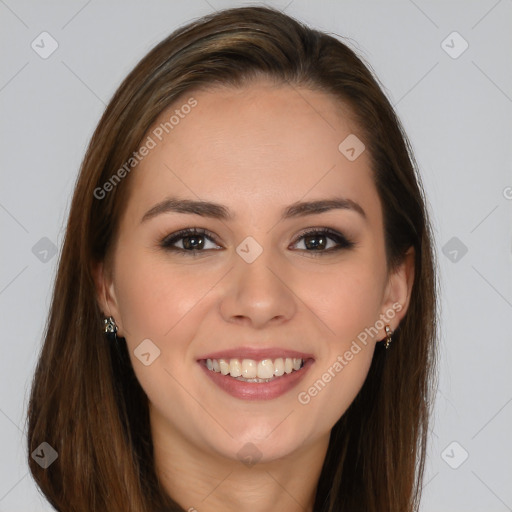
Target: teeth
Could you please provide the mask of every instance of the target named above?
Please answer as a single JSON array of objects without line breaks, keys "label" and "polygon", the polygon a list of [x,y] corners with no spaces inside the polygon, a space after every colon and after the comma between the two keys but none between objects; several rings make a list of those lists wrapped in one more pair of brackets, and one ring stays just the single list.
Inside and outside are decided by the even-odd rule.
[{"label": "teeth", "polygon": [[251,379],[257,377],[257,365],[256,361],[248,359],[244,359],[242,362],[242,377],[246,378],[247,379]]},{"label": "teeth", "polygon": [[284,362],[283,358],[277,358],[274,362],[274,375],[277,376],[282,376],[284,373]]},{"label": "teeth", "polygon": [[240,377],[242,374],[242,366],[239,360],[237,359],[231,359],[229,363],[229,374],[233,377]]},{"label": "teeth", "polygon": [[258,361],[257,370],[257,374],[258,378],[262,379],[266,379],[270,378],[274,376],[274,365],[272,360],[270,359],[266,359],[259,362]]},{"label": "teeth", "polygon": [[230,369],[229,361],[228,363],[225,359],[220,359],[219,361],[220,371],[223,375],[227,375],[229,373]]},{"label": "teeth", "polygon": [[275,378],[301,369],[303,365],[303,359],[299,358],[278,358],[274,360],[270,359],[265,359],[258,361],[250,359],[243,359],[240,363],[240,359],[206,359],[206,365],[209,370],[236,378],[241,381],[254,382],[267,382]]}]

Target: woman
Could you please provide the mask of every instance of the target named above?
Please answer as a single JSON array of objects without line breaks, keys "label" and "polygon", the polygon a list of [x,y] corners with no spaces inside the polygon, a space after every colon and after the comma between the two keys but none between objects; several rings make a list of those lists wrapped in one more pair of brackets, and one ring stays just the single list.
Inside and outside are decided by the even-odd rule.
[{"label": "woman", "polygon": [[[326,511],[414,511],[419,503],[431,404],[434,393],[436,352],[436,282],[432,237],[421,184],[407,139],[390,104],[363,62],[338,39],[308,28],[276,10],[260,7],[223,10],[179,29],[149,52],[122,83],[101,119],[88,148],[75,189],[43,347],[34,378],[28,413],[29,464],[36,482],[54,507],[61,511],[249,510]],[[37,463],[48,444],[55,453],[51,464]]]}]

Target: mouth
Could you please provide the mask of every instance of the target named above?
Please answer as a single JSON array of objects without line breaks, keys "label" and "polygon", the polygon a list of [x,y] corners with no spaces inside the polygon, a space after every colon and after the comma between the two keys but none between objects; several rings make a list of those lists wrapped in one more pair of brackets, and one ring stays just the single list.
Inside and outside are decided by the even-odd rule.
[{"label": "mouth", "polygon": [[[305,354],[301,357],[286,357],[257,357],[253,355],[254,358],[244,357],[211,357],[199,359],[198,362],[209,378],[220,388],[232,396],[246,400],[266,400],[276,398],[289,391],[301,381],[314,362],[313,358]],[[299,353],[289,354],[299,356]]]},{"label": "mouth", "polygon": [[304,359],[300,358],[287,358],[265,359],[259,361],[252,359],[206,359],[205,363],[208,370],[227,375],[240,381],[245,382],[269,382],[286,374],[290,374],[295,371],[299,371],[304,366]]}]

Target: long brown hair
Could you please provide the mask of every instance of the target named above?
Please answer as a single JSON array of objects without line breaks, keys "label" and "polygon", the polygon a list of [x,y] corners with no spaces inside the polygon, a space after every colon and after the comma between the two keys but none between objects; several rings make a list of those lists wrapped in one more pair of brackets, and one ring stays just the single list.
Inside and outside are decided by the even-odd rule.
[{"label": "long brown hair", "polygon": [[[155,472],[148,409],[148,399],[135,377],[124,339],[108,344],[102,331],[103,315],[98,305],[93,276],[93,264],[106,259],[116,235],[130,177],[126,176],[100,198],[98,191],[125,164],[141,144],[158,115],[171,104],[201,88],[221,84],[240,88],[263,75],[277,82],[324,92],[351,109],[371,157],[374,180],[382,203],[388,268],[395,269],[410,246],[415,249],[415,273],[409,309],[395,333],[389,351],[377,345],[368,377],[353,403],[332,429],[329,447],[317,488],[314,512],[411,512],[419,506],[431,407],[436,385],[437,283],[432,237],[422,186],[409,142],[392,107],[367,65],[341,40],[309,28],[275,9],[260,7],[226,9],[204,17],[176,30],[147,54],[121,84],[106,109],[90,141],[75,188],[42,348],[32,384],[28,413],[28,461],[33,477],[52,505],[61,512],[183,510],[164,491]],[[57,460],[44,470],[30,455],[44,441],[58,452]]]}]

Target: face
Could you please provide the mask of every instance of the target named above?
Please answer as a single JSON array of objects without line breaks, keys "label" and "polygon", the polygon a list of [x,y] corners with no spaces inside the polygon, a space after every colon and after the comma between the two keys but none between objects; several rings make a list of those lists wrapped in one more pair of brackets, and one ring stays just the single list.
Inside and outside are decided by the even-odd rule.
[{"label": "face", "polygon": [[[385,337],[385,323],[395,329],[406,310],[411,278],[405,265],[391,275],[387,273],[381,203],[372,178],[369,155],[357,141],[338,147],[351,134],[363,136],[337,101],[322,93],[259,81],[240,89],[218,88],[191,94],[162,114],[148,134],[156,144],[130,174],[130,191],[113,256],[112,270],[99,279],[104,310],[115,317],[120,335],[126,338],[135,374],[150,400],[152,431],[216,457],[239,459],[253,442],[262,461],[278,459],[325,438],[353,401],[368,374],[376,343]],[[157,127],[179,109],[179,121],[166,133]],[[197,102],[193,108],[181,108],[191,96]],[[193,206],[191,201],[213,203]]]}]

